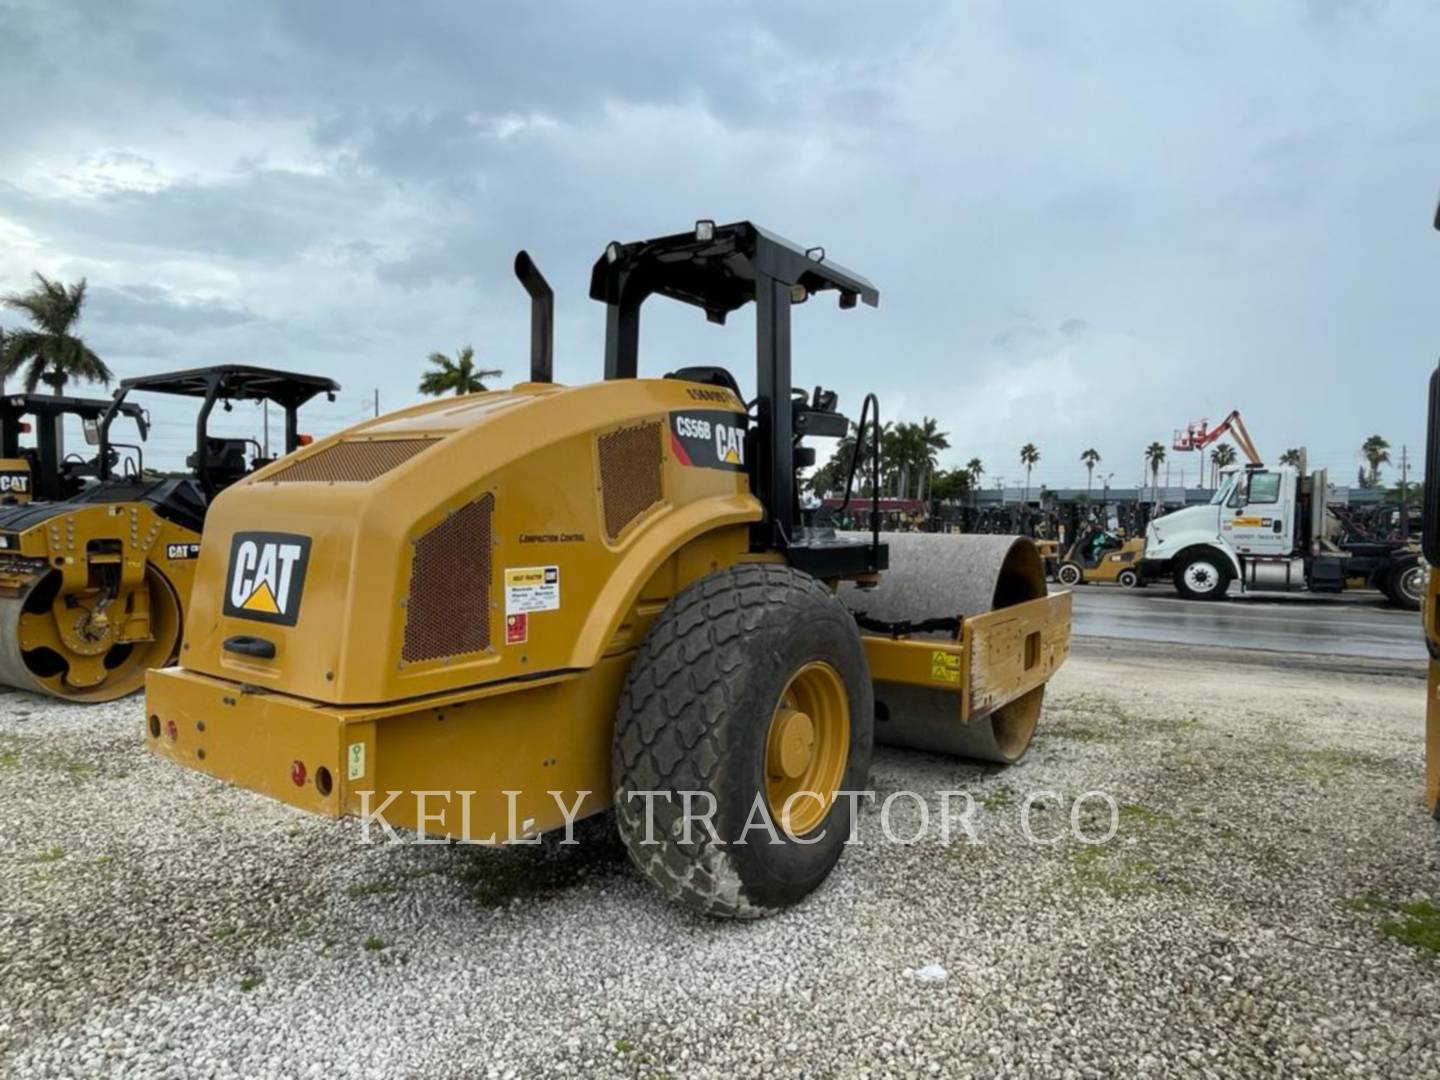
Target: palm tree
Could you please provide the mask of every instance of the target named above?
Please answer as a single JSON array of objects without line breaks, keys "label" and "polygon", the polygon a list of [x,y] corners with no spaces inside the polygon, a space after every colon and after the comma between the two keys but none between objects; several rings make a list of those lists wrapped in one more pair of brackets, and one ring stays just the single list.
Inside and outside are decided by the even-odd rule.
[{"label": "palm tree", "polygon": [[1210,452],[1210,460],[1212,467],[1212,487],[1217,486],[1219,473],[1224,469],[1234,464],[1236,455],[1235,447],[1227,443],[1222,443]]},{"label": "palm tree", "polygon": [[0,353],[0,382],[24,370],[24,389],[32,394],[41,382],[51,387],[53,393],[60,394],[68,381],[73,378],[109,385],[113,379],[112,371],[83,341],[71,332],[80,318],[87,285],[84,278],[74,286],[51,280],[36,272],[37,286],[28,292],[8,295],[2,300],[5,305],[28,316],[35,328],[12,331],[4,335],[4,346]]},{"label": "palm tree", "polygon": [[1151,443],[1145,452],[1145,459],[1149,466],[1152,476],[1152,490],[1155,494],[1155,498],[1158,502],[1158,471],[1166,456],[1166,450],[1160,442],[1156,441]]},{"label": "palm tree", "polygon": [[1034,444],[1028,442],[1020,449],[1020,461],[1026,470],[1026,481],[1023,502],[1028,505],[1028,494],[1031,470],[1040,459],[1040,453]]},{"label": "palm tree", "polygon": [[1379,473],[1381,465],[1391,462],[1388,441],[1378,434],[1373,434],[1362,443],[1361,452],[1368,464],[1368,477],[1364,487],[1374,487],[1379,485]]},{"label": "palm tree", "polygon": [[466,345],[458,351],[454,360],[442,353],[437,352],[430,354],[429,363],[436,366],[437,370],[424,372],[418,388],[419,392],[432,396],[442,396],[448,393],[459,395],[484,392],[488,390],[483,380],[502,376],[504,371],[497,369],[476,369],[474,365],[474,351],[472,346]]},{"label": "palm tree", "polygon": [[1087,496],[1092,488],[1094,466],[1101,462],[1101,456],[1097,450],[1090,448],[1081,453],[1080,459],[1087,469]]},{"label": "palm tree", "polygon": [[1298,467],[1301,463],[1301,458],[1302,452],[1300,448],[1289,448],[1280,455],[1278,462],[1282,466],[1286,465]]}]

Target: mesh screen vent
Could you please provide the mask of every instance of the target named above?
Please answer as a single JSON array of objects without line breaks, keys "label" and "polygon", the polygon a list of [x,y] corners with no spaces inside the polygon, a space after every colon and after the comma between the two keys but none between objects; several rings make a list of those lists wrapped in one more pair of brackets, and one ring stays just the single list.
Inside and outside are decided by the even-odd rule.
[{"label": "mesh screen vent", "polygon": [[662,451],[660,439],[661,423],[656,420],[621,429],[598,438],[599,461],[604,521],[608,537],[613,540],[634,520],[662,499]]},{"label": "mesh screen vent", "polygon": [[431,438],[341,441],[286,467],[269,477],[263,482],[318,482],[365,483],[373,480],[404,463],[439,440]]},{"label": "mesh screen vent", "polygon": [[447,517],[414,543],[411,580],[402,656],[404,662],[416,662],[483,651],[489,647],[491,638],[492,517],[495,497],[487,494]]}]

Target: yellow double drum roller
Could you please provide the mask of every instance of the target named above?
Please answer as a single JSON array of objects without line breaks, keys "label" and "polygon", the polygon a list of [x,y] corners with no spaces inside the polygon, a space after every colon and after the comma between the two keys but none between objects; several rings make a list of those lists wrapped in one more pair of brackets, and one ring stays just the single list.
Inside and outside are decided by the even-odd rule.
[{"label": "yellow double drum roller", "polygon": [[[295,413],[310,398],[339,389],[332,380],[240,365],[227,365],[124,380],[112,402],[94,419],[93,436],[98,446],[88,484],[74,483],[67,498],[0,507],[0,683],[79,702],[107,702],[141,688],[147,669],[170,663],[179,648],[184,608],[192,586],[208,504],[221,489],[272,461],[253,440],[210,436],[207,422],[216,403],[271,400],[286,416],[285,448],[288,453],[301,442]],[[144,415],[126,398],[138,391],[198,398],[197,443],[186,474],[162,475],[145,471],[141,443],[119,444],[110,437],[116,417],[135,418],[145,436]]]},{"label": "yellow double drum roller", "polygon": [[[235,484],[211,508],[178,665],[149,675],[146,737],[152,751],[314,812],[475,842],[521,841],[612,807],[633,862],[670,897],[711,916],[756,916],[797,902],[826,877],[846,845],[877,739],[1006,762],[1020,758],[1035,728],[1045,683],[1067,654],[1070,595],[1048,596],[1033,542],[1016,538],[927,537],[896,544],[803,523],[796,497],[797,468],[814,462],[806,436],[841,437],[850,427],[831,390],[791,391],[791,309],[818,293],[838,293],[842,309],[879,301],[866,279],[751,224],[700,222],[694,231],[608,247],[592,271],[590,295],[607,306],[605,380],[571,388],[552,382],[550,290],[523,252],[515,266],[532,297],[531,379],[511,389],[422,404],[351,428]],[[680,367],[662,379],[637,377],[640,305],[654,295],[700,307],[712,323],[756,303],[755,400],[748,406],[734,377],[721,367]],[[877,491],[878,453],[854,458]],[[862,432],[879,420],[873,396],[860,414]]]}]

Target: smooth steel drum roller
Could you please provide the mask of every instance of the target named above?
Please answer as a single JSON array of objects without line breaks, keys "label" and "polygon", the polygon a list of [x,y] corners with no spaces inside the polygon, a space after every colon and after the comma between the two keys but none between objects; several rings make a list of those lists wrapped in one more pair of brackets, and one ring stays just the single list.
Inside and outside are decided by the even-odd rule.
[{"label": "smooth steel drum roller", "polygon": [[[849,583],[842,585],[840,597],[853,610],[889,623],[912,622],[949,616],[973,617],[1048,595],[1043,567],[1036,545],[1028,538],[1014,536],[886,533],[882,539],[889,547],[889,569],[875,588],[863,589]],[[1031,740],[1043,701],[1043,683],[1003,706],[961,722],[961,697],[952,689],[876,681],[874,687],[877,709],[876,742],[1009,764],[1020,758]],[[938,632],[913,636],[955,640],[955,635]]]}]

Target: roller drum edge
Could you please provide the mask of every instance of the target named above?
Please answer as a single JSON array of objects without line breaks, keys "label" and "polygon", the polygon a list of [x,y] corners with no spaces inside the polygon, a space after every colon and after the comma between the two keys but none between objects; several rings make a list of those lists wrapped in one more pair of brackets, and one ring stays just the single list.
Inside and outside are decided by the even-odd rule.
[{"label": "roller drum edge", "polygon": [[48,693],[47,688],[31,672],[22,655],[19,638],[20,621],[27,598],[41,578],[37,579],[17,597],[0,597],[0,685],[41,694]]},{"label": "roller drum edge", "polygon": [[[892,623],[955,616],[975,616],[1047,595],[1043,565],[1033,540],[1017,536],[883,533],[881,540],[889,545],[890,567],[876,588],[865,590],[848,583],[841,587],[840,598],[851,609]],[[913,684],[876,681],[874,689],[877,706],[876,742],[1004,764],[1020,760],[1032,736],[1043,704],[1044,685],[993,711],[961,725],[959,696],[953,691],[935,690]],[[936,633],[924,636],[953,639],[951,635]]]}]

